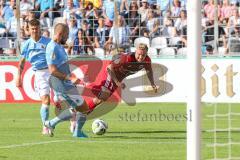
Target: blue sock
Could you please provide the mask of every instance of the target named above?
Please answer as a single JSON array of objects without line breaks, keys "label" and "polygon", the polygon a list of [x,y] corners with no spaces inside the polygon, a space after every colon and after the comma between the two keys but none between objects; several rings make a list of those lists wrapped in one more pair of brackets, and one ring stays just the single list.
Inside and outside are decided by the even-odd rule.
[{"label": "blue sock", "polygon": [[51,120],[50,121],[50,126],[54,128],[55,128],[55,126],[59,123],[63,121],[68,120],[71,118],[72,118],[72,117],[74,113],[75,112],[71,110],[73,109],[67,109],[63,111],[59,114],[59,115]]},{"label": "blue sock", "polygon": [[82,133],[82,128],[86,121],[86,115],[79,112],[77,112],[76,117],[76,125],[73,135],[75,137],[87,137],[86,135]]},{"label": "blue sock", "polygon": [[40,114],[42,122],[43,124],[47,119],[48,121],[49,115],[49,105],[43,104],[42,105],[40,110]]}]

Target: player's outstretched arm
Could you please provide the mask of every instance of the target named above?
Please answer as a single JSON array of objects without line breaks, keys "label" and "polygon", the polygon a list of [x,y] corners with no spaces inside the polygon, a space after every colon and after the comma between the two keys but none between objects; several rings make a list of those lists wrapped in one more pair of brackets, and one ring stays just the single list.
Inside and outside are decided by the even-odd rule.
[{"label": "player's outstretched arm", "polygon": [[149,66],[147,70],[146,68],[147,75],[153,89],[156,94],[158,89],[158,88],[155,84],[154,80],[153,75],[152,67],[150,65],[150,68]]},{"label": "player's outstretched arm", "polygon": [[22,85],[22,74],[25,64],[25,58],[21,58],[19,62],[18,68],[18,72],[16,80],[16,85],[17,87],[21,87]]}]

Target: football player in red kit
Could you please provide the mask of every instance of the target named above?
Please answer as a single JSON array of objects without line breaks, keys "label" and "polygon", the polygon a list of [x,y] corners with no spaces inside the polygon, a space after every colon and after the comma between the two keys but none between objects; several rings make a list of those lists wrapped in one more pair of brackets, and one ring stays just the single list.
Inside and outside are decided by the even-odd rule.
[{"label": "football player in red kit", "polygon": [[148,49],[147,45],[140,43],[137,47],[135,54],[122,54],[116,59],[111,62],[107,67],[100,86],[98,86],[99,92],[97,96],[89,101],[88,103],[90,111],[92,111],[95,107],[108,99],[118,87],[125,88],[125,84],[121,82],[124,80],[123,79],[130,75],[134,74],[143,69],[145,69],[147,73],[148,78],[155,93],[157,92],[157,87],[154,82],[153,75],[153,73],[151,65],[151,60],[149,56],[147,55]]}]

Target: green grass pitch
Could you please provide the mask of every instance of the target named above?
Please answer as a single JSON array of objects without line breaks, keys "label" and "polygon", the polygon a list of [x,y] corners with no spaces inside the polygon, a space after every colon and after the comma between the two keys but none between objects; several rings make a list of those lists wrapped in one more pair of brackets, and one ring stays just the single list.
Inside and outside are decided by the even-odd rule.
[{"label": "green grass pitch", "polygon": [[[69,130],[69,123],[65,122],[56,127],[54,137],[48,137],[41,135],[41,123],[39,113],[39,104],[0,104],[0,160],[92,160],[120,160],[124,159],[131,160],[186,160],[186,121],[188,117],[186,114],[186,104],[172,103],[141,103],[134,106],[128,106],[124,104],[119,105],[116,109],[100,118],[106,121],[109,127],[106,134],[102,136],[93,135],[91,131],[91,126],[92,120],[89,120],[84,127],[84,131],[89,135],[89,139],[81,139],[73,138]],[[202,118],[203,125],[202,140],[202,159],[209,159],[213,158],[213,148],[207,145],[214,142],[213,133],[206,131],[213,128],[213,118],[206,115],[212,114],[214,110],[214,105],[204,104]],[[229,141],[229,131],[217,132],[217,143],[225,143]],[[228,157],[229,151],[229,145],[222,147],[217,147],[218,158],[224,158]],[[217,119],[217,128],[223,129],[228,127],[227,117]],[[240,157],[240,145],[231,144],[231,156]],[[231,138],[232,142],[240,142],[240,135],[239,131],[231,131]],[[224,104],[217,104],[219,114],[228,112],[228,105]],[[240,120],[239,116],[232,116],[231,125],[236,128],[240,125]],[[231,111],[240,113],[240,107],[236,104],[231,104]],[[54,117],[53,108],[50,108],[51,112],[49,116]]]}]

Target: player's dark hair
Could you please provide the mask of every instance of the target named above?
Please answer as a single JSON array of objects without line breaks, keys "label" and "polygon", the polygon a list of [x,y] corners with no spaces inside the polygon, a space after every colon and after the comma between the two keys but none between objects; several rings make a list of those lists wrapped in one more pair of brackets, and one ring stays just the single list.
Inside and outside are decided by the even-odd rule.
[{"label": "player's dark hair", "polygon": [[39,20],[35,19],[33,19],[29,21],[29,25],[32,26],[40,26],[40,24]]}]

